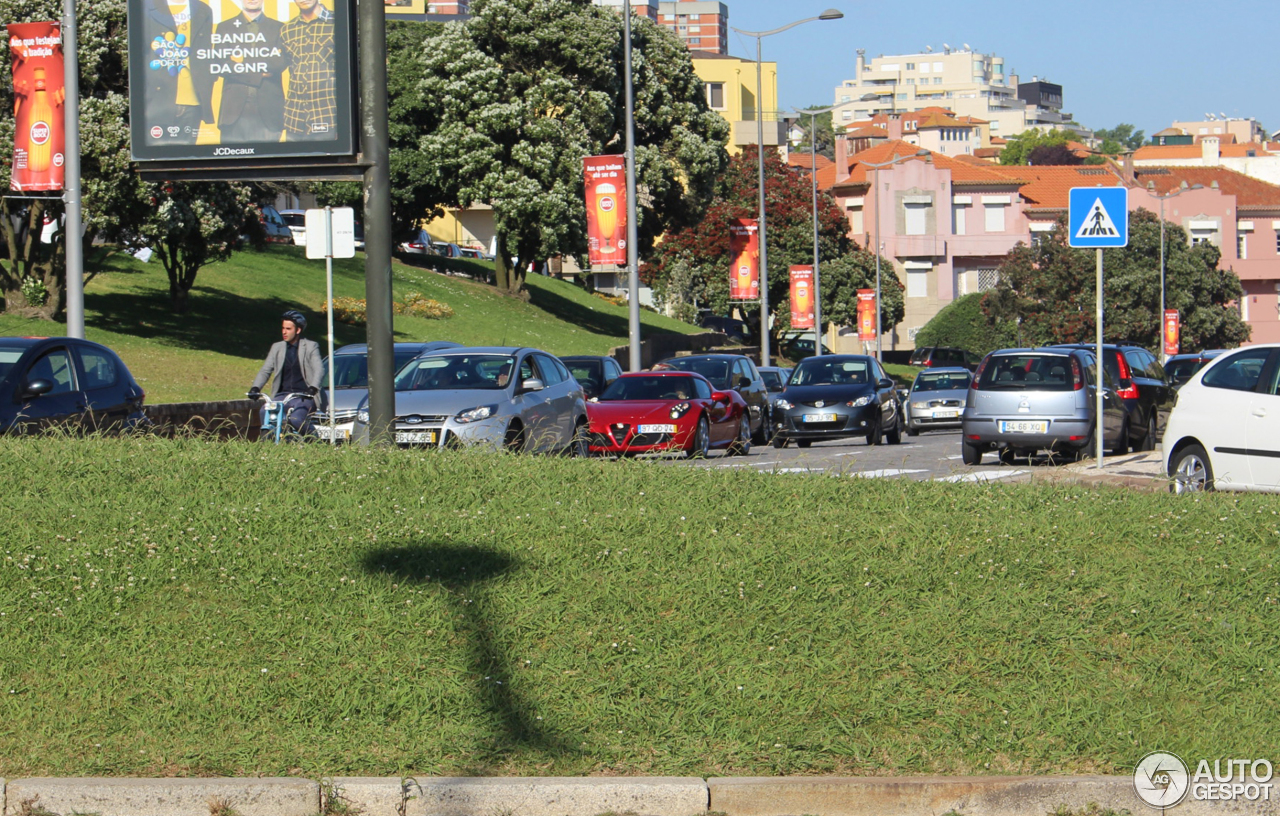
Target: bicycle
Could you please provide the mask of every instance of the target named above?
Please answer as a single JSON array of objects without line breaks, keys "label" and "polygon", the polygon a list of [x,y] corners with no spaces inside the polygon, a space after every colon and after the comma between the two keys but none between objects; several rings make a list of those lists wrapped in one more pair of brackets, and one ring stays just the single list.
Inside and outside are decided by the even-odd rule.
[{"label": "bicycle", "polygon": [[[262,424],[260,425],[259,440],[269,439],[276,444],[280,443],[282,437],[289,438],[306,439],[315,437],[314,430],[295,431],[287,428],[286,415],[286,406],[292,399],[315,399],[308,393],[290,393],[274,398],[264,393],[255,393],[251,391],[246,395],[250,400],[261,401]],[[311,424],[309,420],[303,427],[310,428]]]}]

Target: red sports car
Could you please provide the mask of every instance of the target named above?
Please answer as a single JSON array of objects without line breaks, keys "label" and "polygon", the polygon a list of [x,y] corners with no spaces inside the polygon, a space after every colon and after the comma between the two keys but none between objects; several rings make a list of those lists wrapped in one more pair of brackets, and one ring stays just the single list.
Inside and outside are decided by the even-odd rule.
[{"label": "red sports car", "polygon": [[715,391],[709,381],[699,374],[680,371],[648,371],[622,374],[599,397],[587,403],[590,452],[599,454],[655,453],[683,451],[686,457],[704,457],[711,448],[725,448],[730,455],[745,455],[751,448],[751,431],[746,402],[735,391]]}]

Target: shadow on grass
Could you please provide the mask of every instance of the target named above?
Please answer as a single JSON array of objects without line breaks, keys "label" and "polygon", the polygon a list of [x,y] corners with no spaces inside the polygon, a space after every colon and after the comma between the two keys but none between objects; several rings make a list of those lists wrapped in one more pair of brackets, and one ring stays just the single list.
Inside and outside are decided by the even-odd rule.
[{"label": "shadow on grass", "polygon": [[466,630],[470,668],[476,680],[478,696],[500,725],[501,732],[494,734],[493,758],[505,758],[519,751],[533,749],[551,754],[566,755],[572,753],[572,748],[544,730],[529,705],[512,686],[513,673],[509,658],[501,649],[498,634],[485,610],[485,587],[487,583],[518,568],[518,563],[507,555],[479,546],[444,544],[424,544],[378,549],[367,553],[361,563],[369,574],[389,576],[399,582],[440,586],[457,597]]},{"label": "shadow on grass", "polygon": [[[629,321],[626,315],[610,314],[592,309],[589,305],[580,303],[542,287],[527,286],[531,304],[570,324],[597,334],[625,338],[629,335]],[[664,334],[674,334],[674,332],[645,324],[645,335]]]}]

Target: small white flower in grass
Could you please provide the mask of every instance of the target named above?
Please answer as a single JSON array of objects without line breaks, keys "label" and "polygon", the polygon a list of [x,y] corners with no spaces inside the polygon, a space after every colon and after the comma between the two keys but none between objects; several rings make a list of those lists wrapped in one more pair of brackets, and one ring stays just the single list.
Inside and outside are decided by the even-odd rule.
[{"label": "small white flower in grass", "polygon": [[738,691],[742,691],[744,687],[740,685],[736,687]]},{"label": "small white flower in grass", "polygon": [[264,674],[268,673],[268,669],[266,668],[262,668],[260,672]]}]

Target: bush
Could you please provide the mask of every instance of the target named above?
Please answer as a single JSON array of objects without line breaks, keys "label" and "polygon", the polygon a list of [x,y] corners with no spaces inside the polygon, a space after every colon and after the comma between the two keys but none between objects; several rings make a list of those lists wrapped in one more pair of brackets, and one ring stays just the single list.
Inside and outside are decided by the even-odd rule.
[{"label": "bush", "polygon": [[915,347],[936,346],[960,348],[982,355],[995,349],[1011,347],[1018,344],[1016,327],[1013,323],[992,324],[982,310],[983,293],[973,293],[959,298],[946,306],[919,331],[915,339]]},{"label": "bush", "polygon": [[[366,324],[366,300],[347,297],[335,297],[333,303],[335,320],[350,325],[361,326]],[[322,313],[327,313],[328,308],[327,303],[322,307]]]},{"label": "bush", "polygon": [[[448,304],[428,298],[417,292],[410,292],[401,301],[392,303],[393,314],[404,315],[428,319],[446,319],[454,316],[454,311]],[[339,296],[334,299],[334,316],[336,321],[360,327],[366,323],[366,300]],[[322,312],[326,312],[328,308],[322,307]]]}]

